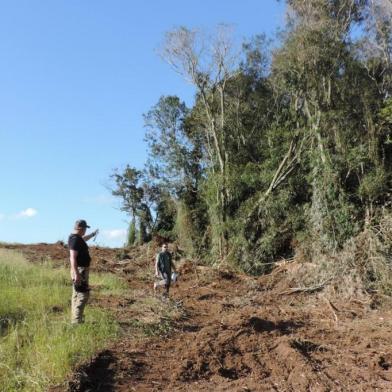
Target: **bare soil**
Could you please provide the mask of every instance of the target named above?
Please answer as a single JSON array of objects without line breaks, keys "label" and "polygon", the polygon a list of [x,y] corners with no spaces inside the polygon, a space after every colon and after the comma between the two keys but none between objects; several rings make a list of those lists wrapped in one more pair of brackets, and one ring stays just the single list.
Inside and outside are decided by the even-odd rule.
[{"label": "bare soil", "polygon": [[[132,305],[137,297],[152,295],[153,248],[135,248],[125,255],[119,250],[91,247],[95,269],[112,272],[124,277],[129,283],[129,294],[123,297],[95,298],[92,302],[111,309],[125,330],[123,336],[89,361],[79,367],[65,385],[56,387],[52,391],[196,391],[315,391],[392,391],[392,315],[387,298],[384,304],[362,298],[343,299],[327,297],[322,289],[314,292],[291,292],[286,276],[296,261],[281,265],[270,274],[259,278],[238,274],[228,270],[196,266],[190,261],[180,262],[180,283],[172,289],[169,301],[162,298],[162,306],[177,307],[180,315],[166,332],[163,328],[160,334],[136,335],[131,327],[134,320],[140,318],[140,311]],[[20,250],[32,261],[52,260],[60,265],[67,263],[67,250],[61,243],[29,245],[2,245]]]}]

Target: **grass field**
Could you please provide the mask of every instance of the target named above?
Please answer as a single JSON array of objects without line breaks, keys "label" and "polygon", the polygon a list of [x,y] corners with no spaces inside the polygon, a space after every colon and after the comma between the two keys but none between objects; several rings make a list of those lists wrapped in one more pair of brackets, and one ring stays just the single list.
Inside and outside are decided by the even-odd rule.
[{"label": "grass field", "polygon": [[[70,308],[71,288],[68,270],[55,268],[48,263],[38,265],[27,262],[21,254],[0,249],[0,391],[45,391],[48,386],[62,382],[77,364],[87,359],[110,340],[116,337],[119,331],[118,325],[109,313],[97,307],[87,306],[85,314],[86,324],[74,326],[70,325]],[[125,289],[123,282],[111,275],[91,274],[90,280],[92,285],[99,287],[100,295],[112,293],[119,294]]]}]

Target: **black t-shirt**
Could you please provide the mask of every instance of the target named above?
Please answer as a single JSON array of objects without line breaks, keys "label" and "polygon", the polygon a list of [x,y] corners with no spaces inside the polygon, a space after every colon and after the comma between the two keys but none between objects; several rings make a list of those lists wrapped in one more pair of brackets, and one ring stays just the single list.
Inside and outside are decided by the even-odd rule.
[{"label": "black t-shirt", "polygon": [[70,250],[74,250],[78,252],[77,258],[77,262],[78,266],[83,267],[87,267],[90,265],[91,257],[90,257],[87,243],[85,242],[83,238],[76,234],[71,234],[69,237],[68,241],[68,245]]},{"label": "black t-shirt", "polygon": [[165,252],[161,252],[157,255],[158,261],[158,268],[162,273],[164,272],[168,274],[169,275],[171,275],[172,263],[172,257],[170,253],[171,252],[166,251]]}]

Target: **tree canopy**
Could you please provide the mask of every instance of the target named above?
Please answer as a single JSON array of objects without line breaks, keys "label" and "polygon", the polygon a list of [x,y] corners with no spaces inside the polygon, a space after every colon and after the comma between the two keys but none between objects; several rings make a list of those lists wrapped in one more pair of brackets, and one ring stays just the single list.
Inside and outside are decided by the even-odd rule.
[{"label": "tree canopy", "polygon": [[269,39],[262,34],[245,41],[241,48],[236,48],[229,26],[219,26],[212,36],[182,26],[166,34],[161,54],[174,70],[195,86],[195,101],[193,107],[187,107],[178,96],[163,96],[145,116],[146,132],[149,155],[143,175],[136,169],[127,167],[123,173],[114,175],[115,185],[114,194],[123,199],[123,207],[133,218],[145,221],[147,236],[160,232],[178,241],[191,255],[211,261],[228,260],[248,272],[257,273],[265,271],[271,261],[293,254],[298,244],[311,248],[310,254],[336,252],[368,226],[377,223],[390,204],[392,164],[392,1],[386,0],[288,0],[287,25],[280,35],[280,45],[271,51]]}]

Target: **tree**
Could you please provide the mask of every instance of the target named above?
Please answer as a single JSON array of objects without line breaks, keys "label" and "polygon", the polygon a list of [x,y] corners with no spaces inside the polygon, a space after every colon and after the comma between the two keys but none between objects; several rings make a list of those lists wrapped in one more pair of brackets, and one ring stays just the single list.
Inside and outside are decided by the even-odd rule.
[{"label": "tree", "polygon": [[147,237],[157,230],[181,241],[193,256],[229,261],[249,272],[258,273],[268,270],[271,260],[293,254],[295,243],[310,244],[311,254],[318,255],[322,252],[337,252],[351,239],[382,216],[382,210],[388,206],[392,184],[392,118],[391,19],[392,7],[389,0],[288,0],[289,17],[286,28],[281,35],[281,45],[270,54],[266,37],[259,35],[244,43],[241,51],[236,49],[227,26],[221,26],[213,37],[207,37],[200,32],[182,28],[167,33],[162,55],[172,67],[195,86],[195,103],[189,108],[176,96],[163,96],[145,116],[146,138],[149,148],[149,159],[143,172],[130,170],[118,176],[116,192],[124,201],[124,208],[141,224],[139,233]]},{"label": "tree", "polygon": [[142,172],[138,170],[127,165],[123,173],[119,174],[117,169],[111,176],[111,178],[114,182],[115,187],[112,191],[113,195],[122,199],[122,205],[121,210],[126,212],[130,214],[133,221],[136,219],[137,215],[143,196],[143,189],[139,185],[142,176]]},{"label": "tree", "polygon": [[230,30],[227,26],[221,25],[214,39],[206,39],[199,33],[182,27],[166,34],[166,40],[162,52],[163,58],[196,87],[200,102],[203,109],[203,129],[205,133],[206,149],[211,163],[211,169],[218,185],[216,189],[217,217],[219,230],[218,239],[219,254],[221,258],[228,254],[228,233],[225,227],[227,219],[227,207],[230,197],[229,190],[227,186],[228,167],[230,160],[230,152],[227,147],[228,140],[226,126],[226,90],[229,80],[235,76],[238,63],[238,57],[234,50],[230,35]]},{"label": "tree", "polygon": [[[178,212],[176,206],[180,200],[195,217],[193,221],[195,225],[201,224],[200,214],[204,214],[199,205],[200,194],[199,186],[204,176],[204,168],[201,137],[197,127],[190,127],[188,119],[190,112],[184,103],[174,96],[166,96],[160,98],[157,104],[144,116],[146,133],[145,138],[148,144],[148,158],[146,169],[150,184],[154,184],[159,194],[156,201],[157,224],[154,229],[161,234],[170,237],[174,236],[175,217]],[[203,228],[199,225],[199,231]]]},{"label": "tree", "polygon": [[174,192],[177,197],[188,188],[196,189],[202,176],[202,169],[200,149],[200,144],[196,135],[187,133],[185,122],[189,112],[184,103],[180,101],[178,97],[172,96],[160,97],[158,102],[144,117],[146,131],[145,138],[149,148],[148,155],[147,170],[152,180],[158,183],[170,192]]},{"label": "tree", "polygon": [[151,198],[151,191],[145,184],[141,184],[142,178],[142,172],[127,165],[123,173],[119,174],[116,170],[111,176],[111,178],[114,182],[114,188],[112,192],[113,195],[122,199],[122,205],[121,210],[131,215],[130,234],[131,236],[131,228],[136,226],[136,221],[138,221],[139,227],[138,231],[139,237],[139,243],[143,243],[148,240],[151,231],[152,221],[151,213],[149,203],[149,195]]},{"label": "tree", "polygon": [[320,247],[325,250],[337,249],[353,232],[346,223],[350,218],[352,212],[346,191],[341,179],[344,164],[340,153],[347,154],[349,129],[355,134],[356,125],[362,123],[359,118],[349,124],[344,117],[346,108],[351,114],[353,109],[348,100],[347,90],[353,60],[350,50],[350,32],[353,25],[361,22],[367,1],[357,0],[326,1],[318,0],[293,0],[288,2],[291,14],[283,46],[276,54],[272,65],[275,84],[284,95],[289,99],[292,112],[296,117],[302,141],[306,144],[306,159],[312,191],[312,200],[308,213],[308,222],[314,237],[320,238]]}]

